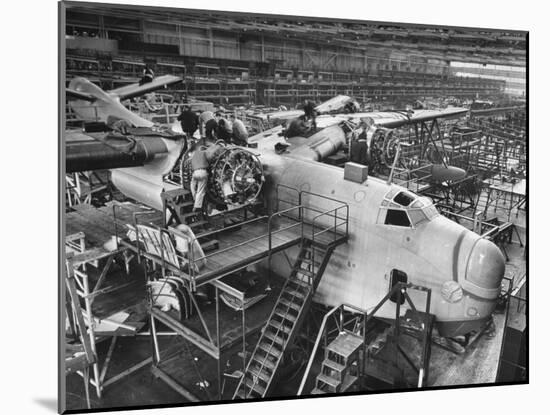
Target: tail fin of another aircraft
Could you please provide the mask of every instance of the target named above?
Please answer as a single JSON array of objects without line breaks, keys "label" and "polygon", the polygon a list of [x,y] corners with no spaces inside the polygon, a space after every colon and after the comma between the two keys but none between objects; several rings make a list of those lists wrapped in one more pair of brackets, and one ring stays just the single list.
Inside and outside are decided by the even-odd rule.
[{"label": "tail fin of another aircraft", "polygon": [[181,77],[170,75],[165,75],[154,78],[152,82],[146,83],[142,85],[137,84],[137,83],[118,88],[108,91],[109,94],[118,96],[121,101],[127,99],[143,95],[176,83],[182,81]]}]

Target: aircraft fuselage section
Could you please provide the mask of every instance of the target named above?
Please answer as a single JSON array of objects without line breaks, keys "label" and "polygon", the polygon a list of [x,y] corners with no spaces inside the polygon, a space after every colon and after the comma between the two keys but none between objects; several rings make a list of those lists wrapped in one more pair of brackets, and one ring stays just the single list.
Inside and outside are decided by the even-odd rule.
[{"label": "aircraft fuselage section", "polygon": [[[409,282],[427,287],[432,289],[431,312],[435,314],[440,325],[440,331],[452,335],[471,330],[472,324],[480,323],[490,317],[496,303],[504,270],[504,259],[496,246],[458,224],[438,214],[431,219],[409,227],[384,224],[385,211],[380,209],[382,202],[389,191],[399,192],[400,187],[371,177],[363,184],[344,180],[344,169],[316,162],[285,156],[274,155],[264,149],[261,159],[267,172],[267,190],[274,194],[276,183],[334,198],[349,204],[349,242],[335,249],[316,293],[315,300],[329,306],[348,304],[367,310],[372,309],[391,289],[390,273],[392,269],[398,269],[407,273]],[[308,197],[304,194],[301,204],[321,210],[333,209],[335,204],[320,198]],[[281,255],[276,255],[272,263],[273,270],[283,276],[290,272],[288,261]],[[419,309],[423,309],[426,299],[425,295],[411,290],[409,294]],[[395,308],[390,302],[376,315],[390,318],[395,316]],[[279,189],[279,199],[297,199],[292,192]],[[457,291],[452,296],[441,293],[449,289]]]}]

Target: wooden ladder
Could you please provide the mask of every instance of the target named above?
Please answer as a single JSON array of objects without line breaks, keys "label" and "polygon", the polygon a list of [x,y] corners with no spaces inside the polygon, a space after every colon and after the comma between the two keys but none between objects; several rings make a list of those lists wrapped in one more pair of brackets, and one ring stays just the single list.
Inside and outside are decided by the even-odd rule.
[{"label": "wooden ladder", "polygon": [[301,326],[309,308],[311,300],[333,251],[332,247],[327,249],[316,247],[307,240],[303,240],[299,254],[289,277],[284,285],[266,325],[263,329],[251,358],[234,394],[233,399],[251,399],[265,397],[273,385],[273,381],[288,346],[292,344],[295,337]]}]

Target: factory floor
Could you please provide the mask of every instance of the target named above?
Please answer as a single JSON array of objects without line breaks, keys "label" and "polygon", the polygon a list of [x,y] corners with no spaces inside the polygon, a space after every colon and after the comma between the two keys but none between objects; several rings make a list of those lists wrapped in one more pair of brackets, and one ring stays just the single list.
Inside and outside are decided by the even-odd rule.
[{"label": "factory floor", "polygon": [[[491,383],[495,381],[499,358],[505,320],[504,310],[496,311],[493,317],[493,324],[459,355],[432,343],[428,386],[462,385]],[[154,378],[151,373],[151,363],[148,364],[121,380],[106,387],[100,400],[96,397],[94,388],[90,386],[91,408],[109,408],[138,406],[183,404],[189,402],[160,379]],[[119,337],[114,351],[106,378],[107,379],[150,357],[152,350],[149,336]],[[86,409],[86,402],[82,378],[76,374],[67,376],[67,409]],[[217,378],[215,365],[209,365],[201,359],[211,359],[203,355],[196,349],[191,348],[182,359],[192,360],[191,355],[198,360],[203,378],[209,383],[210,395],[215,395]],[[292,396],[296,393],[302,374],[292,372],[287,376],[291,377],[273,392],[279,396]],[[507,272],[517,272],[525,266],[522,260],[523,250],[517,245],[510,245],[509,254],[512,260],[507,264]],[[229,399],[236,385],[235,381],[227,378],[222,399]],[[160,340],[160,350],[166,349],[177,340],[172,336],[162,336]],[[98,344],[98,354],[102,363],[109,347],[109,340]],[[201,379],[190,369],[187,382],[198,385]],[[408,349],[414,352],[419,350],[420,346],[417,340],[410,338]],[[253,338],[249,342],[253,347]]]},{"label": "factory floor", "polygon": [[[152,378],[150,363],[120,381],[108,386],[103,392],[101,399],[97,398],[94,387],[90,386],[90,394],[91,408],[108,408],[127,407],[147,405],[175,404],[184,402],[183,398],[160,380]],[[127,337],[118,339],[111,362],[109,372],[116,374],[151,356],[151,345],[148,337],[141,337],[131,338]],[[66,404],[68,410],[75,409],[86,409],[86,402],[83,381],[79,375],[71,374],[66,378],[67,392]],[[104,341],[98,348],[100,359],[106,355],[109,343]],[[162,339],[160,343],[165,343],[168,339]],[[108,373],[107,378],[111,377]]]},{"label": "factory floor", "polygon": [[[500,354],[505,323],[505,309],[497,309],[493,316],[493,323],[460,353],[454,353],[435,344],[431,348],[430,368],[427,386],[443,386],[491,383],[495,381]],[[134,406],[169,405],[188,403],[186,399],[172,389],[163,380],[154,378],[151,373],[151,363],[148,363],[138,370],[105,388],[101,399],[97,398],[94,387],[90,386],[90,394],[91,408],[129,408]],[[105,380],[152,356],[152,350],[149,336],[119,337],[115,348]],[[181,358],[191,359],[190,354],[201,368],[202,378],[208,382],[207,388],[200,388],[198,375],[189,370],[189,381],[215,400],[217,382],[216,365],[203,364],[199,352],[190,347],[186,356]],[[506,247],[510,259],[506,264],[505,276],[514,278],[515,286],[526,276],[525,248],[519,245],[515,234],[514,242]],[[78,374],[71,374],[66,376],[66,406],[68,410],[86,410],[86,403],[83,380]],[[274,394],[280,396],[292,396],[296,393],[302,374],[293,369],[287,376],[288,380],[274,390]],[[510,217],[512,222],[516,224],[521,239],[526,245],[526,213],[521,208],[516,214],[516,210]],[[229,399],[236,385],[235,381],[228,378],[224,386],[223,399]],[[110,342],[106,340],[98,345],[98,355],[101,363],[105,358]],[[160,349],[173,346],[176,339],[172,336],[164,336],[160,338]],[[409,350],[416,351],[420,347],[417,341],[411,338]],[[498,209],[494,212],[499,217],[509,216],[507,211]],[[251,337],[249,341],[249,347],[253,347],[255,338]],[[225,312],[234,312],[225,307]]]},{"label": "factory floor", "polygon": [[[503,332],[504,320],[504,313],[494,313],[494,328],[481,335],[463,354],[456,354],[432,344],[432,348],[428,386],[441,386],[491,383],[495,380]],[[166,405],[186,403],[188,401],[161,380],[153,377],[151,373],[151,363],[147,365],[121,380],[105,388],[101,400],[96,397],[94,388],[90,387],[91,408],[110,408],[155,405]],[[116,374],[151,356],[151,346],[149,338],[145,336],[133,338],[122,338],[118,340],[111,362],[107,379],[111,376],[110,373]],[[86,409],[86,403],[82,378],[75,374],[67,376],[67,409]],[[215,365],[204,364],[200,360],[209,358],[192,349],[191,354],[198,358],[203,378],[209,382],[208,389],[215,390],[216,374]],[[296,393],[301,377],[301,373],[283,384],[273,393],[279,396],[292,396]],[[235,381],[227,381],[223,399],[229,399],[236,385]],[[98,349],[98,354],[102,360],[107,352],[108,342],[103,342]],[[188,381],[195,383],[201,382],[197,375],[191,371]],[[160,344],[161,349],[167,346],[172,339],[163,337]],[[409,350],[414,350],[420,346],[411,338]],[[186,360],[192,359],[186,354]]]}]

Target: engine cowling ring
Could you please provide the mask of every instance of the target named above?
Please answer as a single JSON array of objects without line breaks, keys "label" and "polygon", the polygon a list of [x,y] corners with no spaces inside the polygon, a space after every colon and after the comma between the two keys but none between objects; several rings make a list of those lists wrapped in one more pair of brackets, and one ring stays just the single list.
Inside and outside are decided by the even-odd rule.
[{"label": "engine cowling ring", "polygon": [[207,192],[209,200],[218,204],[235,204],[244,205],[252,203],[258,198],[265,180],[262,164],[256,155],[246,149],[239,147],[227,147],[216,159],[211,165],[208,183]]}]

